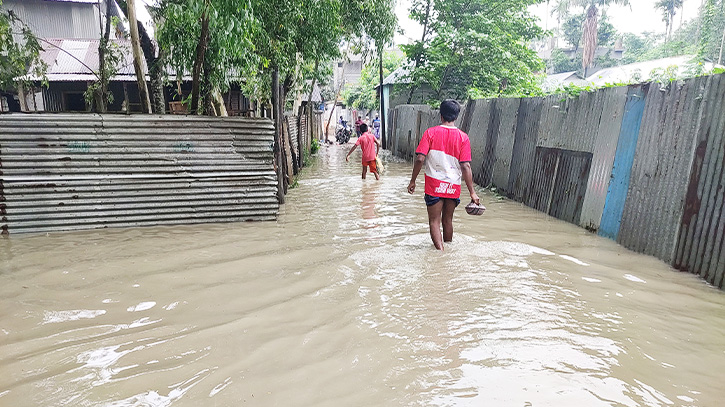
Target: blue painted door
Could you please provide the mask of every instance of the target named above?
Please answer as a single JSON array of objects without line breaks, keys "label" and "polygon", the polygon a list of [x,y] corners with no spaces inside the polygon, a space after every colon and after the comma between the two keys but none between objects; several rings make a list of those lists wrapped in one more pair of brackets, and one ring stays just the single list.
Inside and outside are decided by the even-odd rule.
[{"label": "blue painted door", "polygon": [[616,151],[611,178],[608,189],[603,213],[598,234],[616,240],[619,232],[623,212],[628,192],[629,182],[645,105],[645,93],[641,87],[634,87],[629,90],[626,101],[624,114]]}]

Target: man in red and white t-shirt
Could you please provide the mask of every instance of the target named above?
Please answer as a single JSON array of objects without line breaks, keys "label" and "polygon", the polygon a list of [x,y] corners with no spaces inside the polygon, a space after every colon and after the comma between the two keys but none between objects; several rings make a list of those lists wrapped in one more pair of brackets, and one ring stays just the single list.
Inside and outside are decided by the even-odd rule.
[{"label": "man in red and white t-shirt", "polygon": [[[452,242],[453,232],[452,218],[455,208],[460,203],[461,181],[465,181],[472,201],[479,205],[479,198],[474,190],[470,165],[471,157],[470,141],[467,135],[453,124],[460,113],[460,105],[455,100],[445,100],[440,105],[441,125],[430,128],[425,131],[417,148],[413,171],[408,190],[410,194],[414,194],[416,179],[425,162],[425,200],[427,207],[429,221],[430,233],[433,243],[438,250],[443,250],[443,242]],[[441,237],[441,222],[443,227],[443,234]]]}]

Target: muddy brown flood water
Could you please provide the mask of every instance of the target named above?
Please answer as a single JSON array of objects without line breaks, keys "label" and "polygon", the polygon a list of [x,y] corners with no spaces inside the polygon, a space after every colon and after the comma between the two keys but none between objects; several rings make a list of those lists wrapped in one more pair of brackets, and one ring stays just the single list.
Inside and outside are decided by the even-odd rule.
[{"label": "muddy brown flood water", "polygon": [[461,208],[455,214],[456,239],[442,254],[434,250],[429,240],[422,196],[404,193],[411,165],[391,162],[381,182],[359,180],[358,162],[346,164],[341,146],[324,147],[316,164],[305,172],[276,223],[221,224],[91,231],[0,239],[0,406],[437,406],[722,406],[725,402],[725,295],[693,276],[673,271],[660,261],[628,251],[607,240],[513,202],[500,200],[491,194],[481,195],[489,211],[482,217],[467,216]]}]

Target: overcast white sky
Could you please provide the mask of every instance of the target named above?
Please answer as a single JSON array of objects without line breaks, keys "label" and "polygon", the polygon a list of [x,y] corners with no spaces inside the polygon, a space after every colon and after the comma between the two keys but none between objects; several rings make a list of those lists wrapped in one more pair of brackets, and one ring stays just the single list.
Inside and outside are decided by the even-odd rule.
[{"label": "overcast white sky", "polygon": [[[661,13],[654,8],[655,0],[630,0],[631,6],[611,6],[606,9],[611,22],[619,32],[629,32],[638,34],[647,31],[664,32],[665,24],[662,20]],[[405,30],[405,35],[396,35],[396,44],[407,43],[407,38],[419,39],[423,29],[417,24],[408,19],[409,0],[398,0],[396,11],[400,27]],[[550,14],[546,3],[531,7],[532,14],[539,16],[541,28],[552,28],[556,24],[555,20]],[[701,0],[684,0],[683,15],[685,21],[696,17]],[[675,30],[680,25],[680,15],[675,15]],[[550,3],[553,7],[554,0]]]}]

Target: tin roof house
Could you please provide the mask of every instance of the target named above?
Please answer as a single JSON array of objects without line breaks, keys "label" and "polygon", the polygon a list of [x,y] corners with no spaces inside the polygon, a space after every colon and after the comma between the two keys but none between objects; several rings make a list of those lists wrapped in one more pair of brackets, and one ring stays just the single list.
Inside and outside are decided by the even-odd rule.
[{"label": "tin roof house", "polygon": [[[20,111],[22,104],[18,102],[20,97],[24,97],[28,111],[87,111],[88,107],[84,97],[88,84],[96,80],[99,66],[98,53],[98,45],[102,34],[101,29],[105,20],[105,2],[96,0],[4,0],[2,5],[4,9],[10,10],[40,38],[42,48],[41,57],[48,67],[46,76],[48,87],[39,86],[42,78],[28,78],[35,81],[38,86],[27,90],[21,95],[5,95],[7,111]],[[117,43],[122,51],[123,56],[117,75],[111,79],[110,90],[114,97],[114,101],[109,107],[109,111],[122,111],[129,108],[129,99],[138,99],[130,44],[117,29],[112,34],[112,40]],[[129,90],[126,84],[130,84],[133,89]]]},{"label": "tin roof house", "polygon": [[[0,111],[21,111],[20,97],[24,97],[28,111],[62,112],[83,112],[91,110],[84,96],[90,84],[98,79],[99,64],[98,47],[106,17],[106,1],[114,1],[113,16],[124,17],[115,0],[4,0],[1,7],[13,11],[41,40],[42,50],[41,59],[49,66],[46,75],[48,87],[40,86],[42,78],[29,78],[38,84],[35,88],[27,90],[24,95],[4,95]],[[119,24],[111,34],[112,41],[119,47],[122,56],[117,68],[117,74],[110,79],[109,90],[114,97],[108,108],[109,112],[133,112],[141,109],[130,43],[126,38],[125,25]],[[230,115],[247,114],[250,109],[250,102],[237,87],[222,95]],[[180,83],[164,89],[166,101],[182,97],[191,92],[189,77]],[[179,89],[183,95],[177,95]]]}]

